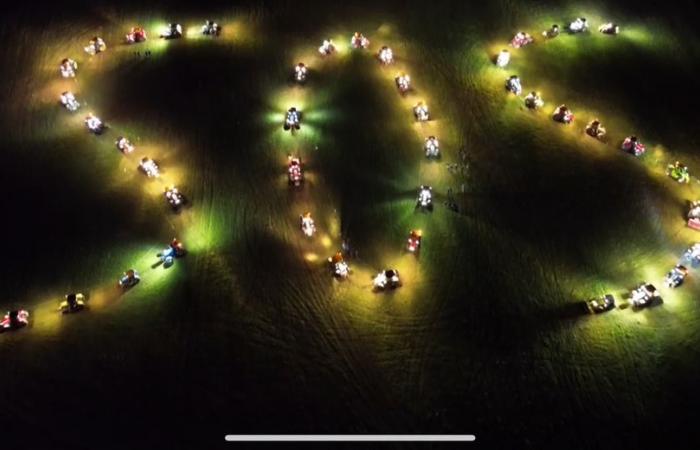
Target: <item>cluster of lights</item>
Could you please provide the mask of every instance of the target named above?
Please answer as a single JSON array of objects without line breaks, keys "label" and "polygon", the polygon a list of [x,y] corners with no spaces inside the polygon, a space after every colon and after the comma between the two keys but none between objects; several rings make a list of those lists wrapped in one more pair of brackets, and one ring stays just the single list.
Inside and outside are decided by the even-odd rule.
[{"label": "cluster of lights", "polygon": [[515,48],[520,48],[529,44],[535,40],[529,34],[521,31],[515,34],[511,41],[511,46]]},{"label": "cluster of lights", "polygon": [[13,310],[15,311],[10,311],[5,314],[2,321],[0,323],[0,331],[22,328],[28,325],[29,321],[29,312],[25,310]]},{"label": "cluster of lights", "polygon": [[118,150],[125,154],[127,154],[131,153],[135,150],[135,146],[130,142],[128,138],[119,136],[121,137],[118,137],[115,143]]},{"label": "cluster of lights", "polygon": [[137,271],[133,269],[129,269],[123,273],[119,280],[119,286],[125,289],[129,289],[139,283],[141,279],[140,275]]},{"label": "cluster of lights", "polygon": [[430,136],[425,139],[425,143],[424,148],[426,157],[431,158],[438,158],[440,155],[439,140],[434,136]]},{"label": "cluster of lights", "polygon": [[680,183],[688,183],[690,180],[690,175],[687,166],[686,166],[678,161],[674,163],[668,165],[667,170],[667,174],[673,179]]},{"label": "cluster of lights", "polygon": [[373,280],[373,284],[375,289],[379,290],[392,289],[396,288],[400,286],[400,281],[399,274],[398,270],[394,269],[387,269],[381,271],[377,274]]},{"label": "cluster of lights", "polygon": [[511,55],[509,51],[505,49],[504,49],[497,55],[496,60],[496,65],[501,68],[504,68],[509,64]]},{"label": "cluster of lights", "polygon": [[535,110],[535,109],[539,109],[544,106],[544,102],[540,95],[536,91],[532,91],[525,97],[524,102],[527,108]]},{"label": "cluster of lights", "polygon": [[422,122],[429,121],[430,117],[428,108],[426,104],[422,102],[420,102],[415,105],[413,109],[414,115],[417,121]]},{"label": "cluster of lights", "polygon": [[328,258],[328,261],[331,266],[331,269],[334,277],[341,279],[345,279],[349,274],[350,270],[349,266],[345,260],[342,252],[338,251],[332,257]]},{"label": "cluster of lights", "polygon": [[300,186],[303,180],[303,173],[301,161],[299,157],[288,156],[288,177],[289,183],[295,186]]},{"label": "cluster of lights", "polygon": [[182,193],[180,193],[178,189],[174,185],[165,188],[164,195],[168,203],[173,209],[177,211],[184,203],[184,197]]},{"label": "cluster of lights", "polygon": [[182,37],[182,25],[174,23],[171,23],[161,31],[160,37],[166,39],[174,39]]},{"label": "cluster of lights", "polygon": [[424,185],[421,185],[419,189],[417,200],[417,206],[423,209],[432,209],[433,204],[432,199],[432,187]]},{"label": "cluster of lights", "polygon": [[571,124],[574,120],[574,115],[571,111],[566,105],[562,104],[556,108],[553,114],[553,119],[558,122],[565,124]]},{"label": "cluster of lights", "polygon": [[80,293],[71,293],[64,296],[64,300],[59,304],[59,310],[64,314],[72,313],[82,311],[86,306],[86,300],[84,294]]},{"label": "cluster of lights", "polygon": [[577,18],[569,24],[568,29],[571,33],[577,33],[584,32],[588,30],[588,23],[586,18],[580,17],[578,18]]},{"label": "cluster of lights", "polygon": [[625,138],[621,145],[622,150],[635,156],[641,156],[646,150],[645,144],[642,144],[636,136],[632,135]]},{"label": "cluster of lights", "polygon": [[606,129],[602,125],[600,121],[596,118],[589,122],[585,129],[586,134],[597,139],[602,139],[606,134]]},{"label": "cluster of lights", "polygon": [[201,31],[203,35],[212,36],[219,36],[221,32],[221,26],[215,22],[210,20],[206,20],[204,25],[202,26]]},{"label": "cluster of lights", "polygon": [[326,56],[333,54],[335,51],[335,47],[331,39],[327,39],[329,40],[324,40],[318,50],[321,55]]},{"label": "cluster of lights", "polygon": [[514,75],[511,75],[506,81],[506,89],[516,95],[520,95],[522,92],[522,87],[521,82],[518,76]]},{"label": "cluster of lights", "polygon": [[400,92],[403,94],[407,93],[410,89],[411,85],[410,84],[410,76],[404,73],[400,73],[395,79],[396,84]]},{"label": "cluster of lights", "polygon": [[316,231],[315,224],[310,212],[306,212],[300,216],[300,226],[302,231],[304,235],[308,237],[312,237]]},{"label": "cluster of lights", "polygon": [[296,81],[300,83],[302,83],[306,81],[308,69],[304,63],[300,62],[295,66],[294,71],[294,76]]},{"label": "cluster of lights", "polygon": [[91,113],[85,118],[85,123],[89,130],[96,134],[101,134],[104,130],[104,125],[102,121],[96,116]]}]

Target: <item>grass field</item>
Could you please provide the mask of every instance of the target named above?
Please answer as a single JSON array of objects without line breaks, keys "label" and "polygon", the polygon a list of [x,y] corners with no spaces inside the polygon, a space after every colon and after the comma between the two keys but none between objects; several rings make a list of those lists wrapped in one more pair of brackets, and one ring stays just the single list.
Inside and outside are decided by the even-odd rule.
[{"label": "grass field", "polygon": [[[689,2],[658,11],[642,2],[629,11],[597,3],[500,2],[388,3],[382,5],[248,4],[237,7],[94,6],[74,10],[52,5],[44,16],[19,7],[2,21],[6,97],[2,106],[0,184],[5,227],[2,308],[23,307],[31,311],[31,328],[0,336],[2,423],[14,425],[10,448],[213,448],[229,433],[474,433],[481,448],[628,448],[653,445],[692,447],[698,442],[693,409],[699,399],[695,378],[700,362],[700,310],[696,269],[679,290],[662,289],[664,305],[636,312],[626,308],[595,316],[581,315],[579,302],[610,291],[620,299],[642,279],[661,285],[664,276],[698,235],[685,227],[686,202],[700,198],[698,178],[683,186],[664,175],[665,165],[680,158],[695,176],[700,170],[693,89],[700,64],[700,41],[690,19],[700,11]],[[596,25],[606,19],[622,25],[620,36],[568,35],[515,50],[508,70],[497,69],[490,60],[520,28],[533,34],[581,15]],[[323,262],[348,238],[357,251],[348,281],[333,281]],[[539,90],[547,104],[534,114],[503,89],[504,78],[519,73],[526,91]],[[90,312],[62,317],[55,309],[63,294],[75,290],[89,293]],[[399,268],[405,285],[391,293],[372,293],[372,275],[386,266]],[[190,251],[171,268],[155,267],[156,253],[177,235]],[[289,153],[303,156],[307,182],[297,191],[286,185],[286,159]],[[170,212],[161,195],[164,184],[176,183],[192,203],[178,215]],[[432,214],[413,210],[418,185],[432,184],[437,202]],[[618,150],[621,139],[635,133],[647,144],[647,154],[638,160]],[[609,143],[597,143],[583,134],[583,125],[597,115],[609,130]],[[139,269],[144,281],[126,294],[115,288],[117,277],[130,266]],[[149,180],[135,169],[141,156],[152,156],[164,169],[161,181]],[[303,110],[302,128],[295,136],[281,130],[285,110],[292,105]],[[88,110],[97,113],[110,128],[101,137],[88,134],[81,121]],[[182,22],[185,39],[159,42],[156,29],[170,21]],[[423,249],[418,259],[402,250],[411,228],[424,230]],[[443,159],[432,162],[423,158],[423,139],[432,133],[440,138]],[[138,47],[120,44],[132,25],[144,24],[151,39]],[[56,65],[67,55],[79,61],[77,80],[60,80]],[[309,241],[297,230],[300,213],[313,212],[319,232]],[[552,122],[551,110],[565,102],[577,115],[569,128]],[[209,16],[225,27],[217,40],[200,37],[196,28]],[[58,105],[59,93],[71,88],[84,106],[72,115]],[[95,33],[106,38],[108,52],[89,58],[81,49]],[[428,102],[434,120],[422,125],[414,123],[411,108],[419,99]],[[352,51],[346,43],[356,29],[371,39],[371,52]],[[400,97],[392,79],[400,69],[411,74],[414,90]],[[393,48],[397,64],[385,68],[372,56],[382,44]],[[312,70],[304,87],[291,82],[291,69],[300,60]],[[117,135],[130,136],[138,150],[127,158],[113,147]],[[329,36],[340,46],[338,54],[322,60],[315,49]],[[460,162],[463,153],[469,161],[469,173],[452,175],[445,164]],[[456,214],[443,205],[451,188],[461,209]],[[133,53],[153,50],[150,59]]]}]

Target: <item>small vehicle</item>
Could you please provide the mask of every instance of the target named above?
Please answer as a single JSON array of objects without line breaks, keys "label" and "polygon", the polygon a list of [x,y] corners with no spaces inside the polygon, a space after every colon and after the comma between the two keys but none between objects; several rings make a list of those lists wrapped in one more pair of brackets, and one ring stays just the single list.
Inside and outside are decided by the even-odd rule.
[{"label": "small vehicle", "polygon": [[167,39],[176,39],[182,37],[182,27],[180,24],[170,23],[168,26],[164,28],[160,35],[160,38]]},{"label": "small vehicle", "polygon": [[84,310],[86,307],[86,302],[84,294],[80,293],[72,293],[65,295],[64,299],[59,306],[59,310],[64,314],[75,313]]},{"label": "small vehicle", "polygon": [[525,97],[524,101],[525,105],[528,109],[535,110],[542,108],[544,104],[544,102],[541,97],[536,91],[532,91]]},{"label": "small vehicle", "polygon": [[414,115],[417,121],[422,122],[428,121],[430,117],[429,112],[427,105],[422,102],[420,102],[415,105],[413,109]]},{"label": "small vehicle", "polygon": [[166,249],[165,249],[160,253],[158,255],[163,262],[165,267],[169,267],[173,264],[175,259],[183,256],[186,254],[186,250],[181,242],[174,238]]},{"label": "small vehicle", "polygon": [[404,73],[400,73],[395,79],[395,82],[401,94],[406,94],[410,89],[410,76]]},{"label": "small vehicle", "polygon": [[520,95],[522,92],[522,87],[521,82],[518,76],[512,74],[506,81],[505,88],[510,92],[516,95]]},{"label": "small vehicle", "polygon": [[642,307],[649,306],[654,302],[661,300],[659,293],[653,284],[641,283],[638,287],[631,292],[631,302],[633,306],[638,308]]},{"label": "small vehicle", "polygon": [[678,264],[666,275],[665,282],[668,287],[673,288],[680,286],[683,282],[688,273],[688,270],[685,266]]},{"label": "small vehicle", "polygon": [[566,105],[563,104],[556,108],[553,114],[553,120],[565,124],[569,124],[573,122],[574,118],[573,114]]},{"label": "small vehicle", "polygon": [[60,71],[63,78],[74,78],[78,67],[77,62],[69,58],[64,58],[61,62],[60,67]]},{"label": "small vehicle", "polygon": [[527,33],[521,31],[517,33],[512,39],[510,45],[515,48],[520,48],[534,42],[534,39]]},{"label": "small vehicle", "polygon": [[221,32],[221,26],[215,22],[207,19],[201,29],[201,34],[209,36],[219,36]]},{"label": "small vehicle", "polygon": [[294,107],[291,107],[287,112],[285,118],[284,126],[284,130],[300,130],[301,112]]},{"label": "small vehicle", "polygon": [[60,100],[62,105],[67,109],[72,112],[78,111],[80,104],[76,99],[73,93],[69,91],[61,93]]},{"label": "small vehicle", "polygon": [[588,123],[585,129],[586,134],[592,137],[600,140],[604,137],[606,133],[606,129],[602,126],[600,121],[597,118]]},{"label": "small vehicle", "polygon": [[625,138],[620,148],[624,151],[634,155],[635,156],[639,156],[643,154],[646,150],[645,145],[640,142],[636,136],[633,135]]},{"label": "small vehicle", "polygon": [[184,203],[185,201],[183,194],[179,192],[179,190],[174,186],[166,187],[164,191],[164,195],[168,203],[173,209],[173,210],[178,211]]},{"label": "small vehicle", "polygon": [[306,212],[300,216],[300,226],[303,233],[308,237],[312,237],[316,231],[315,224],[310,212]]},{"label": "small vehicle", "polygon": [[687,183],[690,181],[690,177],[689,172],[686,166],[681,164],[678,160],[673,164],[669,164],[667,168],[667,174],[673,179],[680,183]]},{"label": "small vehicle", "polygon": [[579,17],[569,24],[568,29],[570,33],[579,33],[584,32],[588,30],[588,23],[586,18],[580,17]]},{"label": "small vehicle", "polygon": [[125,137],[119,136],[115,142],[115,144],[118,150],[125,154],[128,154],[133,152],[135,148],[135,146]]},{"label": "small vehicle", "polygon": [[134,286],[139,283],[141,279],[139,273],[133,269],[129,269],[123,273],[118,282],[120,287],[124,289],[128,289]]},{"label": "small vehicle", "polygon": [[599,32],[610,35],[615,35],[619,34],[619,26],[611,22],[607,22],[609,23],[602,24],[599,28]]},{"label": "small vehicle", "polygon": [[380,50],[378,54],[378,57],[381,62],[386,65],[393,63],[394,59],[393,57],[393,53],[392,49],[387,46],[383,46]]},{"label": "small vehicle", "polygon": [[440,152],[439,143],[438,139],[434,136],[430,136],[425,139],[425,143],[424,147],[426,158],[440,158]]},{"label": "small vehicle", "polygon": [[700,264],[700,243],[695,243],[694,245],[687,249],[683,256],[684,260],[686,260],[694,267]]},{"label": "small vehicle", "polygon": [[335,278],[344,279],[349,275],[350,269],[348,265],[345,261],[343,255],[341,251],[337,251],[333,256],[328,258],[332,272],[332,273]]},{"label": "small vehicle", "polygon": [[356,32],[355,32],[350,41],[351,44],[353,48],[357,49],[359,48],[364,49],[368,48],[370,42],[362,33]]},{"label": "small vehicle", "polygon": [[587,301],[586,304],[590,313],[595,314],[602,313],[614,309],[615,305],[615,300],[613,294],[605,294],[604,296],[597,298],[592,299]]},{"label": "small vehicle", "polygon": [[288,180],[291,185],[299,187],[303,181],[303,171],[300,157],[292,157],[291,154],[288,158]]},{"label": "small vehicle", "polygon": [[25,310],[14,310],[6,313],[3,319],[0,323],[0,332],[16,330],[24,327],[29,324],[29,312]]},{"label": "small vehicle", "polygon": [[691,228],[700,231],[700,200],[691,202],[688,214],[688,220],[687,225]]},{"label": "small vehicle", "polygon": [[542,31],[542,35],[547,39],[552,39],[557,37],[560,33],[560,28],[557,24],[553,24],[549,30]]},{"label": "small vehicle", "polygon": [[332,40],[328,39],[329,40],[324,40],[318,50],[320,54],[324,56],[328,56],[332,54],[336,51],[334,44],[333,45]]},{"label": "small vehicle", "polygon": [[93,55],[106,51],[106,45],[103,39],[99,37],[95,36],[90,40],[88,44],[84,49],[88,54]]},{"label": "small vehicle", "polygon": [[104,130],[105,127],[102,121],[91,113],[85,118],[85,123],[89,130],[95,134],[101,134]]},{"label": "small vehicle", "polygon": [[509,64],[510,60],[510,53],[508,50],[504,49],[497,55],[495,63],[497,67],[502,68],[504,68]]},{"label": "small vehicle", "polygon": [[126,36],[126,43],[130,44],[143,42],[147,40],[147,35],[145,29],[141,27],[132,27],[130,31]]},{"label": "small vehicle", "polygon": [[407,250],[412,253],[417,253],[420,249],[422,238],[422,230],[411,230],[407,242]]},{"label": "small vehicle", "polygon": [[427,209],[432,210],[433,206],[432,197],[432,188],[429,186],[421,185],[419,189],[418,197],[417,198],[416,205],[422,209]]},{"label": "small vehicle", "polygon": [[295,66],[294,73],[294,77],[297,82],[302,83],[306,81],[307,75],[308,70],[304,63],[300,62]]},{"label": "small vehicle", "polygon": [[387,269],[378,273],[373,280],[373,283],[375,290],[394,289],[402,285],[401,284],[398,270],[394,269]]},{"label": "small vehicle", "polygon": [[139,168],[146,176],[150,178],[154,178],[159,177],[159,168],[155,161],[147,157],[143,157],[139,164]]}]

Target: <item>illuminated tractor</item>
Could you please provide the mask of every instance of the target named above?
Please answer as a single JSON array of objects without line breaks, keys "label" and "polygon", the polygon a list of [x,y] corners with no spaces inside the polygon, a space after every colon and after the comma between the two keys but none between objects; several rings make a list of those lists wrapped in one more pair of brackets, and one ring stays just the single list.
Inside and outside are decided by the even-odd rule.
[{"label": "illuminated tractor", "polygon": [[300,62],[295,66],[294,71],[294,76],[296,81],[300,83],[301,83],[305,82],[307,77],[308,69],[305,65],[305,64]]},{"label": "illuminated tractor", "polygon": [[61,93],[60,100],[62,105],[67,109],[72,112],[78,111],[80,104],[76,99],[73,93],[69,91]]},{"label": "illuminated tractor", "polygon": [[176,39],[182,37],[182,27],[180,24],[170,23],[161,31],[160,37],[164,39]]},{"label": "illuminated tractor", "polygon": [[579,33],[584,32],[588,30],[588,23],[586,18],[580,17],[579,17],[569,24],[568,29],[571,33]]},{"label": "illuminated tractor", "polygon": [[435,136],[430,136],[425,139],[424,149],[426,157],[431,158],[439,158],[440,154],[439,141]]},{"label": "illuminated tractor", "polygon": [[286,112],[284,126],[284,130],[299,130],[300,128],[301,116],[301,112],[294,107],[292,107]]},{"label": "illuminated tractor", "polygon": [[204,25],[202,26],[201,31],[202,34],[208,36],[213,36],[215,37],[220,35],[221,31],[221,26],[215,22],[210,20],[206,20]]},{"label": "illuminated tractor", "polygon": [[502,68],[504,68],[509,64],[511,55],[509,51],[505,49],[504,49],[497,55],[495,63],[497,67]]},{"label": "illuminated tractor", "polygon": [[129,269],[123,273],[123,274],[120,278],[118,283],[120,287],[124,289],[128,289],[134,286],[139,283],[141,279],[139,273],[133,269]]},{"label": "illuminated tractor", "polygon": [[524,102],[527,108],[532,110],[536,110],[541,108],[544,106],[544,102],[540,95],[536,91],[532,91],[525,97]]},{"label": "illuminated tractor", "polygon": [[691,228],[700,231],[700,200],[691,203],[690,208],[688,214],[688,220],[687,225]]},{"label": "illuminated tractor", "polygon": [[84,49],[88,54],[93,55],[106,51],[106,44],[102,38],[96,36],[91,39],[88,44]]},{"label": "illuminated tractor", "polygon": [[416,202],[416,206],[422,209],[426,210],[432,210],[433,206],[432,195],[432,188],[429,186],[421,185],[418,194]]},{"label": "illuminated tractor", "polygon": [[547,30],[543,31],[542,35],[547,39],[552,39],[557,37],[560,33],[560,28],[557,24],[553,24],[551,28]]},{"label": "illuminated tractor", "polygon": [[533,42],[534,40],[529,34],[522,31],[515,34],[511,41],[511,46],[515,48],[520,48],[529,44]]},{"label": "illuminated tractor", "polygon": [[66,58],[61,61],[60,67],[60,71],[63,78],[71,78],[75,77],[76,73],[78,67],[77,62],[69,58]]},{"label": "illuminated tractor", "polygon": [[300,216],[300,227],[305,236],[312,237],[316,231],[315,224],[310,212],[306,212]]},{"label": "illuminated tractor", "polygon": [[636,136],[633,135],[626,137],[621,146],[622,150],[635,156],[639,156],[643,154],[646,150],[645,145],[640,142]]},{"label": "illuminated tractor", "polygon": [[135,146],[125,137],[119,136],[116,141],[115,144],[118,150],[125,154],[127,154],[131,153],[135,150]]},{"label": "illuminated tractor", "polygon": [[300,157],[294,157],[290,155],[288,158],[288,180],[291,185],[299,187],[303,181],[303,171]]},{"label": "illuminated tractor", "polygon": [[324,40],[318,50],[320,54],[324,56],[328,56],[332,54],[336,51],[335,47],[331,39],[327,39],[329,40]]},{"label": "illuminated tractor", "polygon": [[630,299],[633,306],[639,308],[649,306],[656,301],[662,300],[661,299],[658,291],[653,284],[641,283],[638,287],[631,292],[631,297]]},{"label": "illuminated tractor", "polygon": [[88,128],[92,133],[96,134],[100,134],[104,131],[105,127],[102,121],[91,113],[85,118],[85,123]]},{"label": "illuminated tractor", "polygon": [[25,310],[14,310],[6,313],[0,323],[0,332],[9,331],[15,330],[23,328],[29,324],[29,312]]},{"label": "illuminated tractor", "polygon": [[159,177],[160,173],[159,172],[159,168],[156,162],[148,157],[143,157],[139,164],[139,170],[143,172],[147,177],[151,178],[155,178]]},{"label": "illuminated tractor", "polygon": [[506,81],[505,85],[507,90],[512,93],[519,96],[522,92],[522,87],[521,82],[518,76],[512,74]]},{"label": "illuminated tractor", "polygon": [[356,32],[355,32],[350,41],[353,48],[358,49],[365,49],[369,47],[370,42],[362,33]]},{"label": "illuminated tractor", "polygon": [[690,177],[689,172],[686,166],[681,164],[678,160],[673,164],[669,164],[667,168],[667,174],[673,179],[680,183],[687,183],[690,181]]},{"label": "illuminated tractor", "polygon": [[175,259],[183,256],[187,253],[182,243],[176,239],[174,239],[170,242],[169,246],[157,255],[163,262],[165,267],[169,267],[173,264]]},{"label": "illuminated tractor", "polygon": [[563,104],[556,108],[553,114],[553,120],[564,124],[568,124],[572,123],[574,119],[574,115],[566,105]]},{"label": "illuminated tractor", "polygon": [[619,34],[619,26],[611,22],[607,22],[609,23],[602,24],[599,28],[599,32],[610,35],[615,35]]},{"label": "illuminated tractor", "polygon": [[173,210],[177,211],[181,208],[185,201],[183,194],[174,186],[170,186],[165,188],[164,193],[165,198],[168,203],[173,209]]},{"label": "illuminated tractor", "polygon": [[391,64],[394,62],[393,53],[392,49],[387,46],[383,46],[380,50],[378,54],[378,57],[381,63],[387,65]]},{"label": "illuminated tractor", "polygon": [[394,289],[402,285],[401,283],[398,270],[394,269],[388,269],[381,271],[374,277],[373,281],[373,285],[376,290],[381,290]]},{"label": "illuminated tractor", "polygon": [[65,295],[64,299],[59,305],[59,310],[64,314],[75,313],[84,310],[86,307],[86,302],[84,294],[80,293],[72,293]]},{"label": "illuminated tractor", "polygon": [[332,257],[328,258],[332,273],[334,277],[340,279],[345,279],[349,275],[350,269],[348,265],[345,261],[342,252],[338,251]]},{"label": "illuminated tractor", "polygon": [[602,126],[600,121],[598,119],[594,119],[586,126],[585,130],[586,134],[594,138],[598,139],[602,139],[606,134],[606,129]]},{"label": "illuminated tractor", "polygon": [[592,314],[597,314],[605,312],[614,309],[615,305],[615,300],[613,294],[607,294],[601,297],[592,299],[587,301],[586,303],[589,310]]},{"label": "illuminated tractor", "polygon": [[395,82],[401,94],[403,94],[407,93],[410,89],[410,76],[404,73],[401,73],[395,78]]},{"label": "illuminated tractor", "polygon": [[429,111],[427,105],[422,102],[418,102],[413,109],[414,116],[418,122],[423,122],[428,121],[430,118]]},{"label": "illuminated tractor", "polygon": [[407,242],[407,250],[412,253],[417,253],[420,249],[422,237],[422,230],[411,230],[408,237]]},{"label": "illuminated tractor", "polygon": [[132,27],[130,31],[126,36],[127,43],[131,44],[143,42],[147,40],[147,35],[145,29],[141,27]]},{"label": "illuminated tractor", "polygon": [[679,264],[677,265],[666,275],[665,280],[666,285],[671,288],[675,288],[683,284],[684,280],[688,273],[688,269],[684,266]]}]

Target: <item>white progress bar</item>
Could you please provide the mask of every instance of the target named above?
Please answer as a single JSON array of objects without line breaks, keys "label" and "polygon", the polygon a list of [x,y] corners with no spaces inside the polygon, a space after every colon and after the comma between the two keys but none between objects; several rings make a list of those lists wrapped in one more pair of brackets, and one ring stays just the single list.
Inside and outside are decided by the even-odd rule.
[{"label": "white progress bar", "polygon": [[397,434],[393,435],[383,434],[376,435],[370,434],[349,435],[337,434],[330,434],[326,435],[320,434],[302,435],[304,434],[254,435],[233,434],[225,436],[225,440],[229,442],[472,442],[476,440],[475,435],[441,434]]}]

